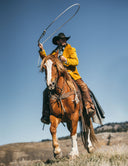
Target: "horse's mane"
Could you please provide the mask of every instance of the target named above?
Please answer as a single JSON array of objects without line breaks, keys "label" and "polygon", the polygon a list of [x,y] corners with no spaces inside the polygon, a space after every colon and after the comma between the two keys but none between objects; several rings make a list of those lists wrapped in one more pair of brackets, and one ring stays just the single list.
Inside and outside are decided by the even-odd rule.
[{"label": "horse's mane", "polygon": [[67,71],[67,69],[63,66],[62,62],[58,59],[59,58],[54,55],[51,54],[47,56],[42,60],[42,65],[44,65],[47,60],[50,59],[51,59],[56,66],[59,74],[60,77],[60,75],[64,77],[65,80],[71,89],[74,89],[75,88],[74,85],[73,81],[71,77]]}]

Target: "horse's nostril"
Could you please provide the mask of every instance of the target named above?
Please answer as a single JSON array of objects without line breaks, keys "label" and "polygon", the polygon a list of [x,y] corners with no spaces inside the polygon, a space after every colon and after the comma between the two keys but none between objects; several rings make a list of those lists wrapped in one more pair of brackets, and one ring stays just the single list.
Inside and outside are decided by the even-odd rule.
[{"label": "horse's nostril", "polygon": [[47,85],[50,87],[52,87],[52,84]]},{"label": "horse's nostril", "polygon": [[51,90],[55,88],[55,82],[51,82],[48,86],[48,89]]}]

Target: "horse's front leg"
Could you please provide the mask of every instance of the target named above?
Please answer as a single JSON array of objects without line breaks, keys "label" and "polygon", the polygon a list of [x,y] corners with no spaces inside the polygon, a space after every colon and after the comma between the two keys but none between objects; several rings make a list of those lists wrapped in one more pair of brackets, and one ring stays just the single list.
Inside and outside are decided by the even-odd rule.
[{"label": "horse's front leg", "polygon": [[72,115],[71,122],[66,125],[68,125],[68,129],[69,129],[71,133],[71,137],[72,147],[70,154],[69,152],[69,157],[73,159],[76,157],[80,156],[79,155],[78,147],[77,142],[77,127],[79,116],[80,115],[76,112]]},{"label": "horse's front leg", "polygon": [[58,140],[56,134],[57,129],[59,122],[60,124],[60,119],[59,119],[52,115],[50,115],[50,121],[51,123],[50,130],[52,137],[53,149],[54,157],[57,158],[61,158],[62,157],[62,153],[60,148],[59,145]]}]

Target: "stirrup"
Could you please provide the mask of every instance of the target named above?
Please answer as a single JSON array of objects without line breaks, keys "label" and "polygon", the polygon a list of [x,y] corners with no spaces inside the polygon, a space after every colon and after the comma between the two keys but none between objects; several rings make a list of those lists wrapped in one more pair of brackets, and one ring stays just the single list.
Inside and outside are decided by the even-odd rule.
[{"label": "stirrup", "polygon": [[87,110],[87,114],[89,117],[93,117],[96,113],[95,109],[89,108]]},{"label": "stirrup", "polygon": [[50,122],[50,120],[45,117],[42,117],[41,120],[41,122],[45,124],[49,124]]}]

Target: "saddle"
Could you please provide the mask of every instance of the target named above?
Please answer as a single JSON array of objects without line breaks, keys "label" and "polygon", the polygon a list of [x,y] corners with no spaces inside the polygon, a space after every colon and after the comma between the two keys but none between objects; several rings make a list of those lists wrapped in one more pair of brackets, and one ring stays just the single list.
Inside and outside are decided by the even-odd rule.
[{"label": "saddle", "polygon": [[[80,90],[79,89],[76,93],[76,95],[74,91],[69,92],[62,95],[61,96],[57,95],[51,95],[49,92],[48,88],[46,88],[43,93],[43,105],[42,116],[41,121],[44,123],[49,124],[50,122],[49,118],[50,114],[49,99],[49,98],[56,99],[60,102],[64,113],[65,111],[65,109],[61,101],[62,99],[66,98],[71,95],[75,94],[75,101],[76,103],[82,100],[82,98]],[[93,122],[97,123],[98,124],[102,124],[102,121],[105,117],[104,113],[105,114],[101,106],[98,101],[93,92],[89,89],[90,95],[96,111],[96,113],[93,118]],[[80,114],[83,111],[85,111],[85,112],[87,111],[83,109],[82,111],[81,108],[80,110]],[[82,109],[82,106],[81,107]]]}]

